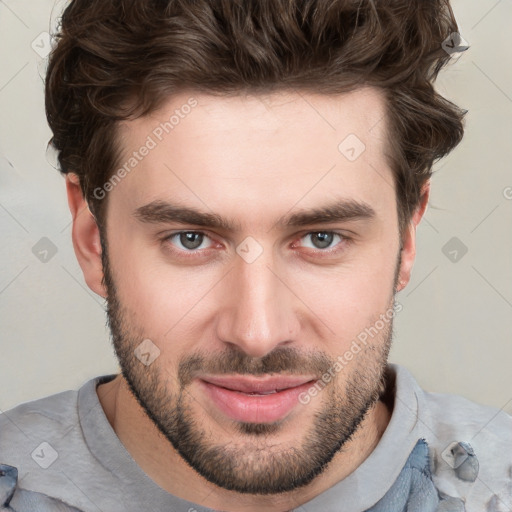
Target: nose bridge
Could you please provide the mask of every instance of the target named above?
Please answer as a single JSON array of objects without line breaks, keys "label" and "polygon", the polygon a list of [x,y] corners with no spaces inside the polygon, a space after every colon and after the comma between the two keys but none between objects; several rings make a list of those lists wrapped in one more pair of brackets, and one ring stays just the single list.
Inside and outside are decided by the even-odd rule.
[{"label": "nose bridge", "polygon": [[277,276],[277,272],[273,268],[273,259],[269,251],[248,264],[242,257],[238,258],[226,284],[225,294],[229,297],[222,309],[219,325],[219,335],[221,340],[236,346],[253,357],[261,357],[270,352],[278,346],[290,342],[297,333],[297,320],[294,314],[291,293]]}]

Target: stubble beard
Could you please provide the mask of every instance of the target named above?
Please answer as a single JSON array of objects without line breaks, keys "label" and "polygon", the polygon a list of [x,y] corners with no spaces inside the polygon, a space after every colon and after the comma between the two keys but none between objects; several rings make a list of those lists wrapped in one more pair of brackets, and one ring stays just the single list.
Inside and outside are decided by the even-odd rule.
[{"label": "stubble beard", "polygon": [[270,373],[307,374],[321,375],[336,364],[336,360],[321,351],[306,355],[291,348],[279,348],[261,358],[256,359],[234,350],[217,354],[194,354],[180,361],[175,377],[159,365],[157,360],[147,367],[135,357],[134,351],[144,338],[142,326],[130,325],[131,312],[120,302],[109,263],[106,247],[103,247],[104,282],[108,292],[107,313],[114,348],[124,377],[134,397],[151,420],[179,454],[198,474],[219,487],[240,493],[267,495],[292,491],[310,483],[325,470],[328,464],[353,436],[384,391],[387,360],[392,341],[393,332],[392,319],[340,372],[346,376],[342,385],[335,384],[338,379],[334,379],[321,391],[322,407],[314,415],[311,425],[304,430],[301,438],[291,440],[287,445],[276,444],[275,435],[285,428],[281,423],[248,423],[234,422],[234,432],[224,429],[203,409],[199,416],[196,411],[200,406],[188,390],[194,375],[202,373],[261,375]]}]

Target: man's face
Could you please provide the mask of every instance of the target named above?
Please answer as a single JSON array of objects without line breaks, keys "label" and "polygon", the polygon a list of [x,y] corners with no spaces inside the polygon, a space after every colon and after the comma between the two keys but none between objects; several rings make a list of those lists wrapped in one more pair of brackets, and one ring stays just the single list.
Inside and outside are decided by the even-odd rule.
[{"label": "man's face", "polygon": [[[224,488],[257,494],[284,492],[311,482],[349,439],[378,398],[391,339],[393,301],[401,254],[393,177],[386,160],[386,128],[383,98],[372,89],[336,96],[284,93],[270,95],[224,98],[198,94],[176,96],[152,116],[125,123],[120,133],[124,151],[120,168],[138,150],[137,164],[108,194],[105,269],[110,321],[114,344],[124,376],[141,406],[184,459],[205,478]],[[198,217],[178,220],[175,213],[185,214],[191,208],[223,223],[203,225]],[[178,110],[179,120],[168,133],[157,128]],[[355,351],[353,341],[373,325],[372,335]],[[330,207],[334,217],[302,215]],[[198,101],[192,108],[182,108],[192,96]],[[317,380],[317,393],[307,393]],[[350,350],[354,358],[343,357]]]}]

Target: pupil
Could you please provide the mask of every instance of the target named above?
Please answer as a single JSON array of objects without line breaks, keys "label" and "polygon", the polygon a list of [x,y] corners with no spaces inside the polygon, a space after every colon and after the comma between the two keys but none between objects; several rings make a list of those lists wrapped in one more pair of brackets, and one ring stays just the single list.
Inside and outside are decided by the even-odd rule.
[{"label": "pupil", "polygon": [[199,233],[195,233],[188,232],[180,234],[180,242],[186,247],[190,249],[194,249],[200,246],[202,242],[202,235]]}]

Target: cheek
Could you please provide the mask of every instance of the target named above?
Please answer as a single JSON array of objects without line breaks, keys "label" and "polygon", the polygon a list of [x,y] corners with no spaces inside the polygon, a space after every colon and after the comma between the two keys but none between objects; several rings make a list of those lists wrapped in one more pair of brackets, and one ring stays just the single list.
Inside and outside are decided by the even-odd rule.
[{"label": "cheek", "polygon": [[354,258],[351,262],[329,270],[303,272],[300,280],[296,280],[296,292],[319,318],[326,327],[324,331],[327,338],[332,339],[336,346],[335,351],[340,352],[338,345],[342,344],[344,348],[366,328],[374,324],[381,314],[386,313],[392,305],[394,276],[396,265],[396,254],[390,249],[377,248],[369,250],[361,258]]},{"label": "cheek", "polygon": [[190,329],[189,318],[197,317],[196,307],[205,300],[212,285],[222,277],[222,272],[217,276],[218,272],[207,267],[178,267],[164,261],[163,256],[155,256],[155,250],[141,250],[139,244],[126,241],[123,247],[115,253],[111,250],[111,264],[114,268],[116,286],[119,299],[124,308],[129,312],[131,326],[141,327],[148,338],[162,341],[174,336],[185,328]]},{"label": "cheek", "polygon": [[[129,313],[131,326],[141,327],[146,337],[166,343],[172,342],[175,350],[180,351],[179,340],[192,337],[197,340],[207,329],[209,320],[214,319],[216,314],[233,293],[221,282],[229,265],[213,264],[181,266],[170,264],[161,248],[145,247],[140,238],[119,232],[109,249],[112,269],[120,301]],[[388,309],[393,289],[393,280],[397,254],[393,244],[389,244],[390,234],[381,233],[378,239],[353,252],[337,265],[329,267],[288,261],[276,268],[298,298],[296,305],[327,338],[339,343],[347,344]]]}]

